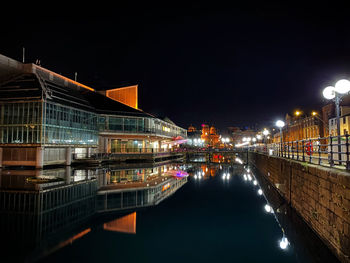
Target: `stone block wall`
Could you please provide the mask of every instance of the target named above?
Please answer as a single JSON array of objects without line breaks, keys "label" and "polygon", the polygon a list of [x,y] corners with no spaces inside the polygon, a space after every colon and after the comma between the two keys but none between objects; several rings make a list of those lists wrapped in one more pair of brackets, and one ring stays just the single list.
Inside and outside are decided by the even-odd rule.
[{"label": "stone block wall", "polygon": [[338,169],[323,167],[307,163],[276,157],[268,156],[263,154],[251,152],[249,156],[250,163],[264,175],[275,187],[304,220],[318,235],[324,242],[342,262],[350,262],[350,173]]}]

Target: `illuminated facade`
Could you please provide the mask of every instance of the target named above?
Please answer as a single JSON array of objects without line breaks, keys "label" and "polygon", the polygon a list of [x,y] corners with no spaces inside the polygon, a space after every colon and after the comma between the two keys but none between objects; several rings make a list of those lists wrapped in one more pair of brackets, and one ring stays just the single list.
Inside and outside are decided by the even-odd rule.
[{"label": "illuminated facade", "polygon": [[[126,90],[132,93],[136,91],[136,103],[134,95],[130,100],[122,103],[98,93],[92,88],[72,80],[34,64],[23,64],[4,56],[0,55],[0,166],[31,166],[42,167],[46,165],[64,164],[70,166],[73,156],[89,156],[93,153],[108,153],[128,151],[134,151],[139,152],[144,149],[153,149],[160,150],[169,147],[165,142],[177,136],[187,137],[187,131],[168,120],[162,120],[137,109],[137,86]],[[133,107],[125,105],[134,101]],[[111,96],[117,96],[115,92]]]},{"label": "illuminated facade", "polygon": [[217,133],[216,129],[214,126],[208,127],[210,126],[206,124],[202,124],[202,132],[201,139],[204,140],[207,145],[213,147],[219,144],[219,137],[220,137]]},{"label": "illuminated facade", "polygon": [[138,109],[138,85],[134,85],[130,86],[124,87],[102,91],[98,91],[109,98],[129,106],[135,109]]},{"label": "illuminated facade", "polygon": [[188,133],[192,133],[196,132],[196,128],[194,126],[190,125],[188,128]]},{"label": "illuminated facade", "polygon": [[[282,128],[283,142],[290,142],[294,141],[311,139],[320,138],[324,136],[324,132],[322,120],[317,116],[308,116],[304,117],[295,116],[293,117],[286,113],[285,123],[287,124]],[[280,143],[280,134],[279,129],[276,129],[276,134],[275,132],[273,141],[276,143]]]}]

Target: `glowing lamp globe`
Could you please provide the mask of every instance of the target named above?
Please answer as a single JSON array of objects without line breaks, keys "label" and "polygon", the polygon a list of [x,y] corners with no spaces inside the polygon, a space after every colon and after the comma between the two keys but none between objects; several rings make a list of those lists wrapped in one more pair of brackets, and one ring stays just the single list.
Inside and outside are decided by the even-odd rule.
[{"label": "glowing lamp globe", "polygon": [[276,126],[280,128],[282,128],[286,125],[285,124],[282,120],[279,120],[276,122]]},{"label": "glowing lamp globe", "polygon": [[327,87],[323,90],[323,94],[324,98],[325,98],[329,100],[335,98],[335,88],[333,86],[329,86]]},{"label": "glowing lamp globe", "polygon": [[266,137],[269,133],[270,132],[266,129],[265,130],[264,128],[263,133]]},{"label": "glowing lamp globe", "polygon": [[349,92],[350,90],[350,81],[349,81],[345,79],[341,79],[343,80],[339,80],[335,85],[335,91],[341,94],[344,94]]}]

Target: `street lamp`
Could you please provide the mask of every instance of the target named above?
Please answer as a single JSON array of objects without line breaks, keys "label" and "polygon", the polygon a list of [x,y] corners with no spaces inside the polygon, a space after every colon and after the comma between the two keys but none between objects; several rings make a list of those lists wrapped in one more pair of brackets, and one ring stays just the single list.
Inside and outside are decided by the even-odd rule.
[{"label": "street lamp", "polygon": [[276,120],[276,126],[279,127],[280,131],[280,144],[281,142],[280,154],[282,154],[282,150],[283,136],[282,129],[285,125],[285,124],[282,120],[278,120],[277,122]]},{"label": "street lamp", "polygon": [[318,118],[318,113],[316,111],[312,111],[311,114],[311,115],[321,121],[326,128],[327,130],[328,128],[328,124],[323,121],[325,120],[322,120],[319,116]]},{"label": "street lamp", "polygon": [[295,112],[295,116],[297,116],[297,117],[301,115],[302,113],[302,112],[298,110],[296,111]]},{"label": "street lamp", "polygon": [[262,132],[264,136],[265,149],[267,153],[267,140],[268,138],[267,137],[269,134],[270,133],[269,130],[268,131],[265,127],[263,131],[264,132]]},{"label": "street lamp", "polygon": [[340,106],[341,96],[349,92],[350,90],[350,81],[346,80],[347,79],[343,79],[336,82],[335,87],[331,86],[326,87],[323,91],[323,95],[326,99],[330,100],[334,99],[336,108],[336,115],[338,143],[338,151],[339,161],[341,164],[341,152],[340,131]]},{"label": "street lamp", "polygon": [[263,131],[263,135],[267,136],[269,133],[269,131],[265,128]]}]

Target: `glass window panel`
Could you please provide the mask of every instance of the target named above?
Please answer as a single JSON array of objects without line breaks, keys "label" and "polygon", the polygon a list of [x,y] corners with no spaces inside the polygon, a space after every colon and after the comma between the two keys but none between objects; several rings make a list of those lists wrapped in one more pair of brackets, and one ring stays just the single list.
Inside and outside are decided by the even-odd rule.
[{"label": "glass window panel", "polygon": [[124,130],[127,131],[134,131],[138,130],[136,128],[136,119],[132,118],[125,118],[124,121]]}]

